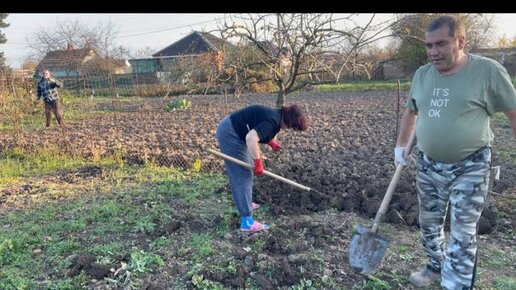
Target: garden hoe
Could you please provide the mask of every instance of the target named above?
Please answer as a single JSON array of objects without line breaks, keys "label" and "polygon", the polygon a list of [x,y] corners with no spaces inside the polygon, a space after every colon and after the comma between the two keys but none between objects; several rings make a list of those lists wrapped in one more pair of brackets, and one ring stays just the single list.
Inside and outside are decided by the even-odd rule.
[{"label": "garden hoe", "polygon": [[[404,165],[398,164],[379,209],[375,217],[372,228],[369,230],[365,227],[359,225],[352,239],[349,250],[349,262],[351,267],[357,272],[364,275],[370,274],[377,271],[390,241],[385,237],[377,234],[378,227],[386,212],[389,204],[404,167]],[[415,129],[414,129],[409,139],[404,157],[407,161],[415,141]]]},{"label": "garden hoe", "polygon": [[[306,186],[302,185],[291,180],[275,174],[269,171],[265,170],[264,170],[263,174],[281,181],[307,191],[313,191],[323,195],[325,194]],[[254,169],[252,165],[240,160],[215,150],[208,148],[207,151],[224,159],[235,163],[251,170]]]}]

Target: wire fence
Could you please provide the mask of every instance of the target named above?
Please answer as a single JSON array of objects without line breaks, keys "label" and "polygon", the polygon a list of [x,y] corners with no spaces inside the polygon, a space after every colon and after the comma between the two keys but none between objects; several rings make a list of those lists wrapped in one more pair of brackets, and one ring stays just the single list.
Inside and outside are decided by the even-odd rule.
[{"label": "wire fence", "polygon": [[[143,164],[154,163],[161,166],[170,166],[186,169],[213,171],[221,171],[224,163],[218,158],[206,153],[206,148],[216,148],[215,131],[219,121],[227,114],[252,103],[264,103],[274,106],[276,97],[272,94],[248,95],[244,97],[238,97],[233,94],[205,95],[193,94],[187,87],[162,82],[155,75],[139,74],[78,76],[60,79],[65,84],[59,91],[65,119],[65,130],[58,130],[53,117],[53,127],[49,129],[44,128],[45,121],[43,101],[35,102],[35,90],[37,79],[28,73],[7,74],[0,75],[0,150],[4,148],[19,148],[35,152],[44,148],[96,160],[108,157],[120,159],[129,164]],[[394,118],[398,118],[405,99],[395,97],[396,93],[392,91],[392,103],[388,104]],[[359,104],[354,104],[353,111],[361,110]],[[395,140],[397,125],[392,125],[396,127],[392,133]],[[363,110],[374,110],[365,105]],[[328,127],[321,130],[331,130],[331,122]]]},{"label": "wire fence", "polygon": [[[79,156],[98,161],[104,158],[116,158],[128,164],[151,164],[212,172],[223,170],[223,160],[206,152],[207,148],[216,148],[215,131],[218,124],[225,115],[252,103],[263,103],[275,106],[275,94],[246,95],[239,98],[233,94],[205,95],[193,94],[184,86],[162,82],[157,76],[147,74],[97,75],[62,78],[64,85],[59,91],[65,119],[65,129],[60,131],[53,116],[53,126],[49,129],[45,128],[44,106],[42,101],[35,102],[35,90],[37,79],[27,72],[14,74],[0,73],[0,150],[7,148],[20,148],[33,152],[43,149]],[[405,98],[396,98],[396,92],[390,92],[392,103],[387,104],[388,108],[372,108],[367,105],[353,104],[353,111],[368,110],[378,110],[391,111],[394,121],[400,118],[400,108],[404,106]],[[332,130],[332,123],[324,120],[322,130]],[[395,140],[398,125],[393,121],[392,139]]]},{"label": "wire fence", "polygon": [[[153,163],[158,165],[205,171],[219,171],[223,169],[223,161],[213,156],[206,158],[206,148],[216,148],[215,131],[219,121],[230,112],[253,102],[253,98],[240,98],[230,94],[222,95],[194,95],[188,87],[161,82],[155,75],[146,74],[98,75],[56,78],[64,83],[63,88],[58,89],[65,119],[65,129],[60,131],[52,115],[52,128],[45,128],[44,106],[42,101],[36,101],[36,84],[38,79],[28,74],[4,74],[0,78],[0,150],[4,148],[20,148],[32,152],[44,149],[99,160],[103,158],[118,158],[129,164],[142,164]],[[274,106],[274,100],[271,96],[269,104]]]}]

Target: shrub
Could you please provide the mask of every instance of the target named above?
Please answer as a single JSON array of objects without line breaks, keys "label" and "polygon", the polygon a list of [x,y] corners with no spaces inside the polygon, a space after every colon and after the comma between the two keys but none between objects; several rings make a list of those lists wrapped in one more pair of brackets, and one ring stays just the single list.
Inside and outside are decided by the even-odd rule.
[{"label": "shrub", "polygon": [[190,100],[184,99],[177,99],[172,101],[171,101],[165,106],[164,110],[168,112],[173,111],[186,109],[190,107],[192,103]]}]

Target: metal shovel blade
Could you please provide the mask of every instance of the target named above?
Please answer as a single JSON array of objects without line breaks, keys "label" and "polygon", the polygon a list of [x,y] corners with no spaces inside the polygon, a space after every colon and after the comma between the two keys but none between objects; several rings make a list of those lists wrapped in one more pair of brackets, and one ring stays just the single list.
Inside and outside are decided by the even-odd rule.
[{"label": "metal shovel blade", "polygon": [[349,263],[354,271],[364,275],[370,274],[378,270],[389,244],[389,240],[385,237],[371,231],[367,228],[359,225],[357,228],[357,233],[353,236],[349,250]]}]

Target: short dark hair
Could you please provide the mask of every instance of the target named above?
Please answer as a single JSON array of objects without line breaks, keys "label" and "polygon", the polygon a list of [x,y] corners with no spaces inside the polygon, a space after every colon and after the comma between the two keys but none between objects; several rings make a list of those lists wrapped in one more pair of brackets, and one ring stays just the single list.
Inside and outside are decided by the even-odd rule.
[{"label": "short dark hair", "polygon": [[283,122],[290,128],[296,130],[303,131],[308,128],[308,119],[306,113],[296,104],[288,106],[281,106],[282,118]]},{"label": "short dark hair", "polygon": [[455,38],[461,36],[465,36],[465,27],[463,22],[459,18],[447,15],[445,15],[437,18],[432,21],[427,27],[426,32],[431,32],[438,29],[442,27],[447,27],[449,30],[449,37]]}]

